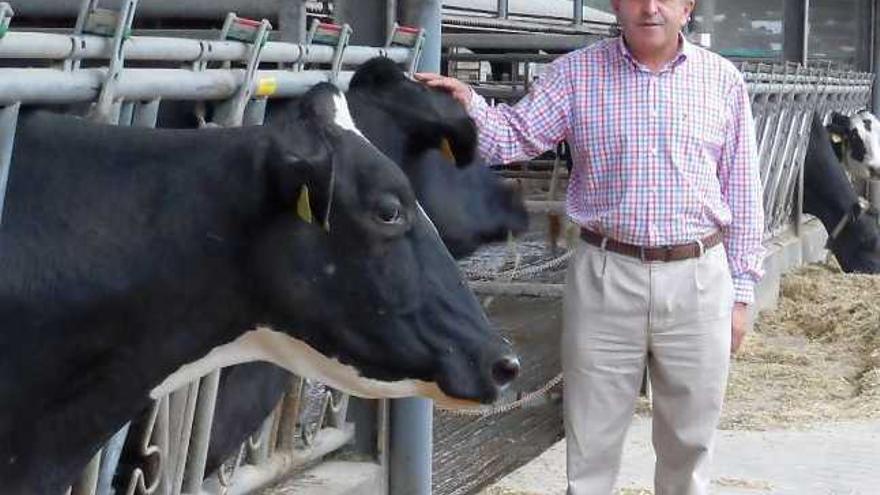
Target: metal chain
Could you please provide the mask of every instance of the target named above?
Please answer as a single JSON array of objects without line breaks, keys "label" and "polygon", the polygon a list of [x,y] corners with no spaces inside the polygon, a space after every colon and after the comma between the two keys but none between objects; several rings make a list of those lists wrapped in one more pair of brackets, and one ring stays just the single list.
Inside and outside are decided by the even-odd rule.
[{"label": "metal chain", "polygon": [[508,412],[512,410],[520,408],[527,404],[532,402],[545,395],[554,387],[563,380],[563,375],[561,372],[551,379],[543,386],[534,391],[528,393],[524,395],[519,399],[508,403],[488,406],[480,406],[472,408],[465,408],[461,409],[449,408],[439,405],[436,406],[438,409],[453,415],[477,417],[484,417],[493,416]]}]

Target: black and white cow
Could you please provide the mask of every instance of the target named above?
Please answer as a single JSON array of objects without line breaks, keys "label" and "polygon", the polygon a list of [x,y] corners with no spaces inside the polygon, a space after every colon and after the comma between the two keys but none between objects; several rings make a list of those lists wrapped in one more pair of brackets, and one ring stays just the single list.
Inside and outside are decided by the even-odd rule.
[{"label": "black and white cow", "polygon": [[5,493],[60,493],[106,439],[152,400],[217,367],[255,360],[267,361],[365,398],[422,395],[449,404],[493,401],[519,369],[508,345],[492,329],[399,169],[363,138],[350,119],[344,97],[329,85],[318,86],[302,99],[300,116],[281,127],[198,130],[154,130],[91,125],[73,117],[24,110],[19,121],[0,237],[0,475]]},{"label": "black and white cow", "polygon": [[870,111],[862,110],[850,117],[838,112],[832,112],[828,128],[835,153],[845,166],[847,170],[854,178],[863,180],[870,179],[880,180],[880,121]]},{"label": "black and white cow", "polygon": [[811,124],[811,134],[804,165],[804,211],[815,216],[822,222],[829,234],[828,247],[835,255],[841,267],[845,272],[868,273],[880,273],[880,231],[877,211],[867,206],[855,191],[832,147],[831,136],[819,117],[814,115]]},{"label": "black and white cow", "polygon": [[[476,130],[465,110],[444,92],[435,91],[408,79],[397,65],[385,58],[375,58],[360,66],[352,79],[347,97],[355,123],[368,139],[402,168],[412,184],[417,198],[435,224],[444,243],[455,257],[465,256],[484,243],[506,239],[509,232],[520,233],[527,227],[527,215],[520,195],[501,181],[476,154]],[[282,369],[267,363],[251,363],[224,369],[218,394],[206,467],[210,473],[253,432],[274,407],[285,391],[291,375]],[[265,125],[282,126],[287,119],[296,118],[299,111],[296,101],[270,101]],[[177,106],[165,107],[159,125],[194,126],[197,121]],[[129,439],[127,450],[135,452],[137,439],[136,435]],[[454,159],[462,167],[455,167],[449,159]]]}]

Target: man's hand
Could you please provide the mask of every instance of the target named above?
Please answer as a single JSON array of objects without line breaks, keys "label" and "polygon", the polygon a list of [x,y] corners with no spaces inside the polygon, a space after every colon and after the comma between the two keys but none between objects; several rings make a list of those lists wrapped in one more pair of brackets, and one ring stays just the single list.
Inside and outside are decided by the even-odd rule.
[{"label": "man's hand", "polygon": [[736,302],[733,307],[732,313],[731,342],[731,354],[736,354],[749,329],[749,309],[747,304]]},{"label": "man's hand", "polygon": [[472,94],[472,89],[466,84],[454,78],[448,77],[433,73],[417,73],[413,75],[417,81],[421,82],[431,88],[440,89],[447,92],[456,100],[468,110]]}]

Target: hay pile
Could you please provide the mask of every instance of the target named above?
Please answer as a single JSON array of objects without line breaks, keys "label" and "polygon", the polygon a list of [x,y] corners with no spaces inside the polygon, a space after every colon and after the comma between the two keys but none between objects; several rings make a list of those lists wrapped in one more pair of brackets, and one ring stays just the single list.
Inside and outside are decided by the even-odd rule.
[{"label": "hay pile", "polygon": [[812,265],[783,277],[778,309],[762,313],[756,322],[755,327],[732,365],[726,405],[721,424],[722,429],[764,429],[772,427],[799,427],[822,421],[880,418],[880,276],[843,274],[834,265]]}]

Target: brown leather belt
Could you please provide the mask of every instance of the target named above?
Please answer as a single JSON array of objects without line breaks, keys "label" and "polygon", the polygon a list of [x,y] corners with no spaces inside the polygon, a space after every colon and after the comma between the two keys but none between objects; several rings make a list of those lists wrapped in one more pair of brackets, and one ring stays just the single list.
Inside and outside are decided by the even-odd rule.
[{"label": "brown leather belt", "polygon": [[647,247],[620,242],[589,230],[581,228],[581,237],[584,241],[595,246],[602,247],[604,242],[604,248],[610,251],[640,259],[645,262],[654,262],[658,261],[665,262],[682,260],[699,257],[702,253],[720,243],[723,237],[721,231],[717,230],[703,238],[698,242],[667,246]]}]

